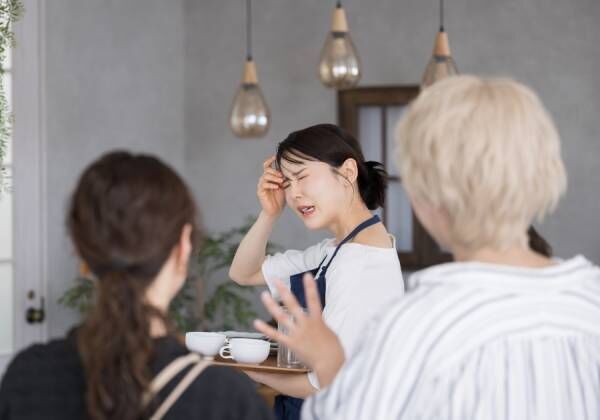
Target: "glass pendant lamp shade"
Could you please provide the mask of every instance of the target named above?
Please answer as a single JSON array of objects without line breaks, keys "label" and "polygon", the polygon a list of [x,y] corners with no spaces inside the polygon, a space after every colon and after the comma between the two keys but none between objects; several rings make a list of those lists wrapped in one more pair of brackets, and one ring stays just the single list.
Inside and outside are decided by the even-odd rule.
[{"label": "glass pendant lamp shade", "polygon": [[437,34],[434,46],[433,54],[429,62],[423,75],[421,86],[423,88],[429,86],[439,80],[458,74],[457,66],[451,56],[449,46],[447,33],[442,30]]},{"label": "glass pendant lamp shade", "polygon": [[339,2],[336,7],[332,16],[332,26],[321,52],[319,66],[319,76],[322,83],[328,87],[338,89],[351,87],[356,85],[361,78],[360,61],[356,49],[349,34],[347,21],[344,9]]},{"label": "glass pendant lamp shade", "polygon": [[251,0],[246,0],[246,59],[241,83],[235,95],[230,114],[230,126],[233,132],[237,137],[244,138],[254,138],[264,136],[268,131],[270,124],[270,112],[264,97],[258,84],[256,66],[252,58],[252,39]]},{"label": "glass pendant lamp shade", "polygon": [[268,131],[270,124],[270,112],[266,102],[257,81],[256,68],[255,64],[250,58],[245,62],[243,78],[239,88],[235,96],[230,116],[230,126],[235,135],[242,138],[260,137],[265,135]]}]

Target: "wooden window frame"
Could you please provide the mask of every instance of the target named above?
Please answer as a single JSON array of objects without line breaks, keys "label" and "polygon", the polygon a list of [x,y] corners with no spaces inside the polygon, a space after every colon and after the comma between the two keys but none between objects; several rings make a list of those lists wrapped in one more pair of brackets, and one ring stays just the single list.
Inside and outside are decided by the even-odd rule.
[{"label": "wooden window frame", "polygon": [[[400,106],[406,106],[419,94],[419,86],[409,85],[411,86],[383,86],[363,87],[341,90],[337,92],[337,116],[339,126],[349,132],[361,142],[364,140],[358,137],[359,131],[359,107],[379,107],[384,111],[387,107]],[[448,252],[443,252],[437,244],[426,231],[412,211],[412,251],[408,252],[403,251],[397,252],[403,269],[410,271],[422,269],[433,265],[452,261],[452,257]],[[381,160],[384,164],[387,160],[386,140],[387,136],[387,112],[382,112],[381,127],[382,156]],[[383,221],[386,225],[389,216],[386,205],[383,210]],[[390,176],[389,181],[401,183],[401,179],[397,176]]]}]

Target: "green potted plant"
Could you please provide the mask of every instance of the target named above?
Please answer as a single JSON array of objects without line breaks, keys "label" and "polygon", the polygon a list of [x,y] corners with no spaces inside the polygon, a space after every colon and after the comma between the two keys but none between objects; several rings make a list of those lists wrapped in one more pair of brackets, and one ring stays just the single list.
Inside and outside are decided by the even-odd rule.
[{"label": "green potted plant", "polygon": [[[193,330],[228,330],[238,328],[248,328],[251,322],[257,315],[253,310],[249,295],[253,288],[240,286],[228,279],[224,272],[230,265],[241,240],[253,224],[254,218],[248,218],[243,225],[218,234],[206,234],[196,256],[192,269],[197,275],[188,277],[180,292],[171,303],[170,315],[181,332]],[[94,303],[94,283],[85,276],[79,276],[72,287],[67,290],[59,300],[61,305],[75,310],[84,315]],[[266,252],[271,253],[280,248],[276,245],[269,243]],[[203,291],[213,288],[212,293],[204,299]]]}]

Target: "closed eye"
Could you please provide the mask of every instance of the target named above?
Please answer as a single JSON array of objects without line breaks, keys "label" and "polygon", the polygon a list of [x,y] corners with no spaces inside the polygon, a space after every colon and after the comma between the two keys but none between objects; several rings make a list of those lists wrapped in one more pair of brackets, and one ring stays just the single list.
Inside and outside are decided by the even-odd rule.
[{"label": "closed eye", "polygon": [[[285,189],[289,188],[290,184],[291,186],[291,181],[289,178],[285,177],[283,182],[282,184],[282,188]],[[296,176],[305,170],[304,169],[297,174],[293,174],[293,175],[295,178],[296,182],[300,181],[307,177],[309,175],[298,176],[300,177]]]}]

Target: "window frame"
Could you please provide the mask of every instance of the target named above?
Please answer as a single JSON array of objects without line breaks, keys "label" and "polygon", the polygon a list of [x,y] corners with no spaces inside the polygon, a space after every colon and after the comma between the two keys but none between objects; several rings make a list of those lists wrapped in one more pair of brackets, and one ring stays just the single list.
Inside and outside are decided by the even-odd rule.
[{"label": "window frame", "polygon": [[[337,91],[337,113],[338,125],[353,135],[362,143],[365,139],[360,139],[358,135],[360,131],[359,122],[359,111],[361,107],[378,107],[382,108],[381,117],[381,145],[382,155],[379,160],[385,165],[389,153],[386,142],[388,125],[386,107],[407,107],[412,100],[418,96],[420,89],[418,85],[388,85],[382,86],[359,87]],[[403,269],[410,271],[422,269],[434,265],[452,261],[452,257],[449,253],[442,251],[435,241],[420,223],[412,210],[412,252],[399,251],[398,255]],[[390,216],[385,205],[383,212],[383,221],[386,226]],[[389,183],[402,182],[399,176],[389,176]],[[387,197],[389,189],[386,193],[386,202],[388,202]]]}]

